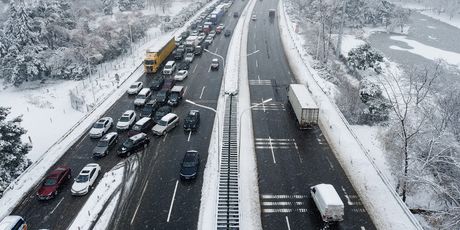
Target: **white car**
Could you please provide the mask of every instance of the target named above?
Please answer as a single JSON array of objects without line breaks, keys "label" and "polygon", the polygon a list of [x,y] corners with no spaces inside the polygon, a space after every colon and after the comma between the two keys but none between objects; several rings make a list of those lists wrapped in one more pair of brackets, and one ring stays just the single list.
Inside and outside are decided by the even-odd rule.
[{"label": "white car", "polygon": [[75,179],[73,184],[71,190],[72,195],[77,196],[79,196],[86,195],[91,187],[95,182],[101,170],[101,168],[99,164],[93,163],[89,163],[91,164],[88,164],[81,170],[79,174]]},{"label": "white car", "polygon": [[158,122],[152,129],[153,134],[156,135],[160,136],[164,135],[171,130],[176,127],[179,123],[179,118],[176,114],[172,113],[169,113],[164,116]]},{"label": "white car", "polygon": [[192,62],[194,58],[194,54],[192,53],[186,53],[184,60],[186,62],[192,63],[190,62]]},{"label": "white car", "polygon": [[215,30],[211,30],[208,35],[208,37],[210,37],[214,38],[216,35],[216,31]]},{"label": "white car", "polygon": [[255,21],[256,19],[256,15],[254,13],[252,16],[252,20]]},{"label": "white car", "polygon": [[119,119],[116,126],[118,130],[126,130],[130,128],[135,122],[136,118],[136,114],[134,110],[127,110]]},{"label": "white car", "polygon": [[129,95],[138,94],[141,90],[143,87],[143,83],[141,82],[136,82],[132,84],[127,91],[127,92]]},{"label": "white car", "polygon": [[174,80],[179,81],[183,81],[188,75],[188,71],[186,70],[181,70],[179,71],[178,71],[174,77]]},{"label": "white car", "polygon": [[102,137],[105,133],[107,133],[110,128],[112,127],[113,123],[113,119],[110,117],[104,117],[100,119],[95,123],[94,124],[89,133],[90,137],[93,138],[98,138]]}]

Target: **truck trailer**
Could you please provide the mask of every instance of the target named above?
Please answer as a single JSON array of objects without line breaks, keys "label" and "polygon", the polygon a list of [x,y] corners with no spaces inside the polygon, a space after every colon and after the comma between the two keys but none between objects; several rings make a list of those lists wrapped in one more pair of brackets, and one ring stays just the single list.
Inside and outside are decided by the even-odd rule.
[{"label": "truck trailer", "polygon": [[316,104],[312,97],[305,86],[301,84],[290,84],[288,88],[287,97],[288,97],[288,101],[296,117],[298,124],[299,129],[306,129],[318,124],[319,108]]},{"label": "truck trailer", "polygon": [[154,46],[149,48],[146,52],[146,56],[144,60],[144,69],[145,73],[156,73],[160,67],[162,63],[166,60],[168,56],[172,53],[176,46],[175,42],[175,37],[171,37],[171,38],[166,37],[164,38],[159,40]]}]

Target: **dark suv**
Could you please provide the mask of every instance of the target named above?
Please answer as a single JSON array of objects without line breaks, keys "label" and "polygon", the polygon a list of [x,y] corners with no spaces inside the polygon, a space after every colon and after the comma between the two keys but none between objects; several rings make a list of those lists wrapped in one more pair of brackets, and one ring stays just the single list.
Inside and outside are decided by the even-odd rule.
[{"label": "dark suv", "polygon": [[200,122],[200,114],[198,110],[190,110],[185,119],[184,120],[184,126],[183,124],[184,131],[196,131],[196,129],[198,129]]},{"label": "dark suv", "polygon": [[162,105],[167,103],[168,98],[169,94],[169,90],[165,89],[163,89],[158,92],[157,91],[156,100],[157,102]]},{"label": "dark suv", "polygon": [[198,152],[194,150],[190,150],[186,152],[186,153],[181,164],[180,174],[180,178],[183,180],[188,180],[196,178],[197,175],[199,170],[200,161],[200,157]]},{"label": "dark suv", "polygon": [[146,103],[147,104],[143,107],[141,112],[140,115],[141,119],[143,117],[153,117],[154,114],[159,107],[161,105],[155,100],[157,99],[153,99]]},{"label": "dark suv", "polygon": [[164,83],[164,77],[162,76],[156,76],[152,81],[150,85],[150,89],[153,91],[156,91],[161,89]]},{"label": "dark suv", "polygon": [[165,105],[167,106],[163,106],[158,109],[155,114],[153,120],[154,118],[154,122],[157,122],[162,119],[161,118],[167,114],[172,112],[172,107]]},{"label": "dark suv", "polygon": [[150,141],[146,134],[144,133],[140,133],[133,136],[128,139],[119,147],[118,152],[118,156],[130,156],[131,154],[143,149],[148,145]]}]

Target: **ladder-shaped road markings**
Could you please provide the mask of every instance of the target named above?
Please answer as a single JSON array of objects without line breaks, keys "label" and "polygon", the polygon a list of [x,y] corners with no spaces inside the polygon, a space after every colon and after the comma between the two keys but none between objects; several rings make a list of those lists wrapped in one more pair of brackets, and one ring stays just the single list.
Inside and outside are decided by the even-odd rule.
[{"label": "ladder-shaped road markings", "polygon": [[269,137],[267,138],[256,138],[255,144],[255,148],[258,149],[296,149],[297,143],[296,145],[295,139],[277,139]]},{"label": "ladder-shaped road markings", "polygon": [[347,193],[346,189],[342,186],[342,190],[346,199],[347,204],[350,206],[350,210],[353,212],[360,213],[365,213],[366,211],[362,204],[357,195],[351,195]]},{"label": "ladder-shaped road markings", "polygon": [[308,195],[282,195],[262,194],[261,197],[261,207],[263,213],[282,213],[303,212],[307,212],[307,203]]},{"label": "ladder-shaped road markings", "polygon": [[268,86],[272,85],[272,80],[261,80],[257,79],[259,80],[249,80],[249,85],[256,86]]},{"label": "ladder-shaped road markings", "polygon": [[[253,111],[284,111],[286,110],[285,107],[284,103],[279,103],[273,102],[275,103],[266,103],[265,102],[264,107],[258,106],[252,108]],[[251,107],[257,104],[259,103],[251,103]]]}]

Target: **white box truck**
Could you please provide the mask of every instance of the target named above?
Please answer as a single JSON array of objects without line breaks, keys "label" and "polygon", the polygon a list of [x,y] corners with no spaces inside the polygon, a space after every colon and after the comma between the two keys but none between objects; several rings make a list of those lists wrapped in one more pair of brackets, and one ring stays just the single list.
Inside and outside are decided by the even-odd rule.
[{"label": "white box truck", "polygon": [[292,108],[298,122],[299,129],[306,129],[318,124],[319,108],[316,104],[312,97],[304,85],[300,84],[290,84],[288,88],[287,97],[288,97],[288,101]]},{"label": "white box truck", "polygon": [[187,38],[185,42],[186,51],[189,52],[193,52],[196,46],[199,45],[200,41],[198,37],[199,36],[191,35],[188,37]]},{"label": "white box truck", "polygon": [[344,211],[344,205],[338,194],[332,185],[328,184],[317,184],[319,185],[311,186],[310,190],[312,197],[321,215],[323,221],[328,222],[339,221],[343,221]]}]

